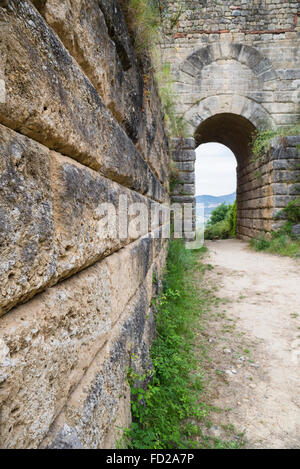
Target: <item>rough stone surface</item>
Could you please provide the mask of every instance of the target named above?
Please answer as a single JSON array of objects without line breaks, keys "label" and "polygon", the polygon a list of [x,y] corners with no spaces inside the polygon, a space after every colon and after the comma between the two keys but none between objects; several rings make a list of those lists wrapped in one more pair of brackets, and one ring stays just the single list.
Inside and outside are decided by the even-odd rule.
[{"label": "rough stone surface", "polygon": [[54,29],[69,52],[73,56],[114,116],[122,125],[133,141],[137,141],[142,121],[143,93],[143,81],[141,72],[138,67],[134,51],[129,38],[124,18],[117,2],[98,2],[98,0],[70,0],[66,2],[55,0],[46,0],[41,7],[37,1],[38,7],[49,25]]},{"label": "rough stone surface", "polygon": [[71,157],[128,187],[154,198],[166,198],[165,192],[159,181],[129,138],[113,117],[94,88],[51,29],[30,3],[24,0],[11,0],[9,9],[0,12],[2,26],[0,31],[2,60],[5,68],[6,98],[5,103],[0,103],[0,122],[5,125],[26,135],[61,153]]},{"label": "rough stone surface", "polygon": [[292,231],[294,236],[299,238],[300,236],[300,224],[297,224],[292,226]]},{"label": "rough stone surface", "polygon": [[[90,414],[94,428],[82,432],[79,439],[84,447],[102,446],[104,436],[114,425],[111,415],[117,415],[126,373],[125,362],[128,363],[131,347],[138,353],[139,342],[131,342],[136,327],[139,341],[144,333],[144,325],[154,287],[152,277],[153,268],[160,274],[164,263],[165,253],[165,242],[146,237],[138,241],[69,279],[49,289],[30,302],[17,308],[13,312],[1,318],[0,327],[0,389],[1,419],[0,444],[2,448],[28,448],[37,447],[47,435],[50,427],[68,402],[79,406],[82,401],[76,399],[77,392],[87,394],[85,406],[92,410],[93,392],[100,398],[98,415]],[[92,391],[94,376],[101,376],[99,384],[103,381],[107,381],[105,394],[99,394],[101,387]],[[103,362],[101,356],[108,356],[118,376],[113,378],[108,369],[109,363]],[[88,425],[83,408],[81,416],[83,426]],[[90,381],[90,390],[79,384]],[[107,387],[110,379],[116,379],[112,388]],[[157,243],[161,245],[158,255],[154,257]],[[134,331],[127,334],[126,321]],[[152,335],[145,332],[145,341],[149,341]],[[123,348],[128,342],[128,352],[123,353]],[[72,431],[67,433],[69,438],[74,440]],[[103,421],[98,422],[102,414]]]},{"label": "rough stone surface", "polygon": [[[130,395],[126,378],[129,365],[142,374],[152,367],[148,352],[155,335],[155,310],[150,306],[152,297],[158,295],[166,256],[169,223],[162,214],[169,211],[168,183],[169,163],[168,145],[160,99],[155,85],[151,62],[137,57],[118,0],[31,0],[10,0],[0,5],[0,267],[0,448],[113,448],[131,421]],[[129,205],[142,203],[129,213],[127,221],[138,229],[121,232],[110,223],[113,218],[102,204],[112,203],[117,215],[127,216],[119,205],[121,196]],[[163,212],[155,220],[149,216],[144,225],[139,220],[139,207]]]},{"label": "rough stone surface", "polygon": [[[58,249],[58,262],[56,274],[58,278],[79,270],[88,265],[92,264],[97,260],[110,254],[149,231],[150,225],[140,227],[136,234],[130,230],[130,224],[123,236],[119,229],[119,218],[121,214],[120,205],[124,197],[129,208],[132,204],[143,204],[150,214],[152,206],[160,206],[153,201],[125,188],[120,185],[101,176],[94,171],[75,163],[70,159],[51,152],[51,175],[53,183],[54,199],[54,216]],[[111,218],[113,214],[109,215],[107,211],[103,211],[102,204],[110,204],[114,207],[116,218],[116,224],[102,226],[101,221],[104,216]]]},{"label": "rough stone surface", "polygon": [[[142,373],[152,368],[148,349],[155,335],[155,312],[150,305],[152,297],[159,294],[160,279],[165,261],[167,242],[162,236],[170,226],[162,226],[149,236],[150,223],[138,234],[129,234],[120,241],[113,236],[102,238],[98,232],[102,202],[112,202],[115,206],[120,195],[127,195],[130,202],[143,202],[150,208],[168,204],[169,145],[164,128],[164,120],[150,62],[137,57],[132,43],[133,31],[128,32],[121,8],[128,1],[108,0],[10,0],[0,5],[0,220],[0,252],[1,307],[0,316],[0,442],[1,448],[112,448],[131,421],[130,396],[126,376],[129,365]],[[208,141],[216,141],[230,146],[238,159],[238,235],[246,240],[274,228],[273,215],[299,194],[299,135],[273,145],[261,159],[253,161],[248,146],[253,131],[262,127],[293,124],[299,115],[299,11],[297,1],[262,0],[259,7],[243,0],[240,5],[225,2],[186,0],[184,13],[163,41],[164,60],[170,63],[175,82],[177,109],[186,115],[191,137],[170,142],[179,176],[172,202],[191,205],[190,229],[185,238],[193,239],[195,205],[194,192],[195,146]],[[176,13],[179,0],[167,0],[162,16]]]},{"label": "rough stone surface", "polygon": [[54,201],[50,178],[50,158],[48,149],[25,137],[19,135],[0,125],[0,222],[0,268],[1,290],[0,314],[10,308],[17,302],[35,293],[50,282],[56,272],[57,256],[54,217]]},{"label": "rough stone surface", "polygon": [[144,205],[150,214],[153,207],[161,208],[159,204],[106,178],[69,158],[61,155],[34,141],[0,125],[0,156],[1,166],[0,189],[2,194],[1,201],[1,266],[0,270],[1,288],[0,304],[2,313],[7,311],[20,302],[28,299],[39,291],[65,277],[69,276],[126,245],[151,230],[151,216],[147,224],[135,233],[129,228],[121,235],[119,231],[119,217],[113,226],[101,224],[101,220],[109,214],[102,209],[102,204],[113,204],[117,218],[121,215],[120,209],[121,198],[126,198],[127,207],[136,203]]}]

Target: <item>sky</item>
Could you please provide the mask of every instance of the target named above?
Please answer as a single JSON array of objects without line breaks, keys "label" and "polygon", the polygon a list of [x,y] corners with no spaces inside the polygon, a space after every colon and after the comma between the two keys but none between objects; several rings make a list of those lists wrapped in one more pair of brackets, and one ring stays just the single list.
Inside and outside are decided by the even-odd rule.
[{"label": "sky", "polygon": [[216,196],[225,195],[232,193],[236,190],[236,167],[237,165],[235,157],[232,151],[224,145],[217,143],[207,143],[199,146],[196,150],[196,163],[195,167],[196,185],[196,195],[212,195]]}]

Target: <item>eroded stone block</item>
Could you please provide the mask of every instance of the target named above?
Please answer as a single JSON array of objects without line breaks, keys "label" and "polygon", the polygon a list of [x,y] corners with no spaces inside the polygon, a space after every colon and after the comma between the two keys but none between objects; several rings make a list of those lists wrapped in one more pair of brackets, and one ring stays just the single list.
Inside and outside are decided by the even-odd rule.
[{"label": "eroded stone block", "polygon": [[78,63],[105,103],[133,141],[137,141],[142,120],[143,96],[143,84],[142,75],[138,67],[134,51],[130,41],[124,18],[117,2],[109,2],[93,0],[70,0],[66,2],[55,0],[46,0],[40,10],[47,22],[58,35],[66,48]]},{"label": "eroded stone block", "polygon": [[0,44],[2,59],[5,63],[6,103],[0,103],[0,122],[42,143],[46,146],[79,161],[83,164],[100,171],[103,175],[152,198],[167,196],[158,180],[134,145],[106,107],[95,89],[69,54],[53,31],[30,3],[25,0],[11,0],[9,9],[0,12],[1,17]]},{"label": "eroded stone block", "polygon": [[[67,157],[61,155],[28,138],[0,125],[0,165],[1,169],[0,182],[0,215],[1,219],[0,238],[1,261],[0,266],[1,292],[0,305],[2,313],[33,296],[39,291],[80,270],[148,233],[151,227],[151,213],[154,208],[166,210],[159,203],[128,189]],[[126,212],[134,204],[141,204],[146,214],[144,223],[133,226],[132,222],[140,212]],[[167,220],[158,219],[158,227]],[[119,218],[123,212],[125,220]],[[154,185],[150,191],[157,191]],[[102,221],[109,218],[110,223]]]},{"label": "eroded stone block", "polygon": [[[96,420],[93,420],[93,413],[81,413],[83,427],[87,429],[84,446],[88,443],[91,448],[96,440],[93,435],[96,425],[98,434],[103,435],[108,429],[107,420],[111,411],[115,413],[118,406],[119,391],[123,388],[127,370],[125,363],[135,349],[136,340],[141,341],[145,328],[146,316],[153,289],[152,269],[154,265],[160,275],[165,257],[165,243],[162,244],[158,256],[154,259],[154,241],[146,238],[136,242],[44,292],[28,303],[15,308],[11,313],[2,317],[0,323],[0,396],[1,416],[0,447],[5,448],[35,448],[42,442],[48,433],[51,425],[67,403],[72,407],[75,401],[79,406],[84,403],[86,412],[91,412],[92,390],[94,386],[82,390],[86,397],[84,401],[78,399],[76,388],[100,351],[107,342],[99,357],[108,354],[110,362],[117,374],[115,384],[109,391],[106,386],[115,379],[108,367],[97,364],[87,376],[102,376],[106,383],[104,388],[98,387],[95,395],[99,401],[96,408]],[[145,292],[144,299],[140,301],[137,296],[142,284]],[[139,302],[137,308],[131,306],[130,300]],[[99,416],[108,411],[99,425]],[[107,408],[102,405],[108,395]],[[127,319],[130,325],[128,329],[124,329]],[[79,435],[77,443],[83,441]],[[90,431],[84,426],[90,424]],[[115,325],[119,333],[115,333]]]},{"label": "eroded stone block", "polygon": [[0,281],[1,287],[0,314],[12,308],[15,304],[28,298],[47,285],[55,275],[57,263],[57,251],[54,218],[54,205],[53,194],[50,181],[50,156],[47,148],[0,125],[0,268]]}]

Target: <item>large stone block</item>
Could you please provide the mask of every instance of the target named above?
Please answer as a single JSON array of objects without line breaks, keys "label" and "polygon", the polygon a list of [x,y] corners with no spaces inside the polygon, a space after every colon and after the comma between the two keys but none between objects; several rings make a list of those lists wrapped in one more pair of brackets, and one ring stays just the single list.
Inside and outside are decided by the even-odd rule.
[{"label": "large stone block", "polygon": [[66,2],[55,0],[46,0],[40,10],[49,25],[54,29],[69,52],[76,60],[88,78],[102,98],[105,104],[124,128],[133,141],[137,141],[142,120],[143,96],[143,82],[142,75],[138,67],[133,48],[130,42],[124,18],[117,1],[112,2],[92,0],[70,0]]},{"label": "large stone block", "polygon": [[274,207],[277,208],[282,208],[286,207],[288,203],[295,199],[297,197],[291,196],[282,196],[278,195],[274,197]]},{"label": "large stone block", "polygon": [[274,170],[295,170],[299,169],[299,159],[288,159],[290,160],[284,159],[280,159],[282,160],[275,160],[273,163]]},{"label": "large stone block", "polygon": [[172,157],[175,162],[194,162],[196,159],[196,154],[194,150],[184,150],[178,149],[173,152]]},{"label": "large stone block", "polygon": [[[127,189],[120,185],[101,176],[96,172],[77,163],[68,158],[51,152],[52,180],[55,201],[54,208],[54,215],[58,249],[57,278],[69,275],[119,249],[138,237],[147,234],[149,230],[149,223],[139,226],[140,230],[130,230],[129,224],[132,220],[132,216],[127,217],[127,208],[135,204],[142,204],[150,215],[153,202],[149,199]],[[111,204],[112,212],[108,212],[109,208],[103,204]],[[104,217],[110,217],[107,224],[102,221]],[[122,220],[122,212],[125,217],[124,224]],[[114,216],[116,223],[111,223]]]},{"label": "large stone block", "polygon": [[18,302],[25,300],[47,285],[55,275],[57,263],[57,250],[54,217],[54,199],[50,179],[50,156],[47,148],[0,125],[0,216],[1,220],[0,229],[0,281],[1,285],[0,314],[11,308]]},{"label": "large stone block", "polygon": [[184,183],[182,184],[175,184],[172,193],[174,195],[194,195],[195,193],[195,185],[193,184]]},{"label": "large stone block", "polygon": [[193,172],[185,172],[181,171],[179,174],[178,178],[178,182],[186,183],[187,184],[195,184],[195,173]]},{"label": "large stone block", "polygon": [[300,183],[296,183],[298,184],[292,184],[289,188],[289,194],[293,196],[299,196],[300,194]]},{"label": "large stone block", "polygon": [[287,195],[288,193],[288,185],[283,183],[274,183],[272,187],[274,196],[275,195]]},{"label": "large stone block", "polygon": [[287,182],[293,183],[294,182],[300,181],[300,170],[291,171],[287,170],[285,170],[282,168],[283,170],[279,171],[275,171],[274,176],[274,182],[280,182],[278,183]]},{"label": "large stone block", "polygon": [[[81,447],[87,449],[108,448],[107,443],[110,439],[109,434],[113,432],[118,424],[116,420],[120,415],[120,407],[125,398],[127,406],[127,412],[121,421],[121,428],[119,428],[119,439],[122,433],[122,429],[129,426],[131,419],[129,411],[130,407],[130,391],[127,380],[128,368],[137,369],[137,361],[141,362],[138,367],[141,374],[151,372],[152,367],[149,355],[149,341],[144,333],[147,326],[150,299],[145,289],[141,288],[124,313],[125,318],[112,330],[106,346],[97,355],[78,387],[72,394],[65,408],[55,423],[49,435],[42,444],[42,447],[61,449]],[[66,427],[69,431],[66,439]],[[71,431],[72,437],[70,441],[69,435]],[[154,329],[154,321],[151,325]]]},{"label": "large stone block", "polygon": [[290,137],[286,137],[287,145],[290,146],[295,146],[300,145],[300,136],[288,136]]},{"label": "large stone block", "polygon": [[176,168],[180,171],[186,171],[193,172],[195,168],[195,161],[188,161],[183,162],[177,161],[179,162],[175,162],[176,166]]},{"label": "large stone block", "polygon": [[172,148],[175,150],[194,150],[196,145],[195,140],[195,139],[191,137],[189,138],[173,138],[171,141]]},{"label": "large stone block", "polygon": [[0,103],[0,122],[42,143],[48,147],[71,157],[128,187],[154,198],[167,197],[158,180],[134,145],[106,107],[94,88],[69,54],[53,31],[30,3],[25,0],[11,0],[8,9],[0,10],[1,19],[0,44],[2,60],[5,65],[6,103]]},{"label": "large stone block", "polygon": [[184,196],[178,195],[173,195],[175,196],[171,196],[171,202],[177,204],[190,204],[194,205],[196,204],[196,200],[195,197],[191,196],[183,195]]},{"label": "large stone block", "polygon": [[[43,441],[54,421],[69,401],[72,409],[73,401],[70,397],[83,378],[103,347],[107,343],[103,353],[113,358],[113,362],[121,377],[118,387],[109,388],[110,372],[108,367],[95,366],[98,374],[105,373],[105,388],[99,388],[101,405],[97,411],[97,422],[86,419],[86,424],[97,425],[97,432],[103,435],[109,413],[118,407],[119,392],[124,383],[124,377],[127,371],[124,364],[135,345],[132,341],[132,334],[121,326],[127,319],[140,336],[143,332],[146,315],[154,286],[152,275],[153,267],[160,276],[165,257],[165,243],[161,244],[161,249],[157,257],[153,259],[154,241],[147,236],[89,268],[49,289],[26,304],[18,307],[0,319],[0,395],[1,417],[0,444],[1,448],[35,448]],[[131,301],[137,302],[139,289],[143,283],[146,295],[137,309],[132,307]],[[126,341],[126,351],[118,340],[119,332]],[[91,397],[85,400],[88,409],[92,410]],[[86,430],[86,442],[94,430]],[[103,407],[104,401],[108,395],[107,408]],[[99,425],[101,412],[106,413]],[[86,392],[89,396],[93,395],[90,388]],[[82,402],[79,398],[78,405]]]},{"label": "large stone block", "polygon": [[[1,313],[6,312],[18,303],[26,300],[47,286],[88,266],[141,236],[147,234],[151,227],[151,213],[154,208],[166,210],[163,206],[102,176],[98,173],[31,140],[0,125],[0,162],[1,166],[0,189],[2,196],[0,200],[0,212],[2,223],[0,230],[0,239],[1,261],[0,265],[1,295],[0,299]],[[140,207],[145,211],[145,223],[134,225],[134,219],[139,216]],[[158,219],[158,226],[167,220]],[[112,212],[108,212],[109,207],[104,204],[111,204]],[[110,223],[116,214],[115,224]],[[109,223],[102,222],[109,216]],[[120,221],[121,216],[125,217],[124,222]]]}]

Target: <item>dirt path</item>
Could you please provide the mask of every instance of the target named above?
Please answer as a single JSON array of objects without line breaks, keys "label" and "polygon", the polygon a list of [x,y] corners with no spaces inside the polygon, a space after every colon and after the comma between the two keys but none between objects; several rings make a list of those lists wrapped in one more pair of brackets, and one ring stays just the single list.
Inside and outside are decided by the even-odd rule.
[{"label": "dirt path", "polygon": [[244,433],[247,448],[300,448],[300,268],[299,261],[251,251],[246,243],[236,240],[207,242],[209,252],[206,262],[214,266],[208,273],[209,284],[217,287],[216,295],[225,300],[220,300],[209,314],[206,331],[209,336],[211,360],[208,370],[210,379],[211,403],[226,411],[215,417],[210,433],[223,439],[226,428],[234,426],[236,434]]}]

